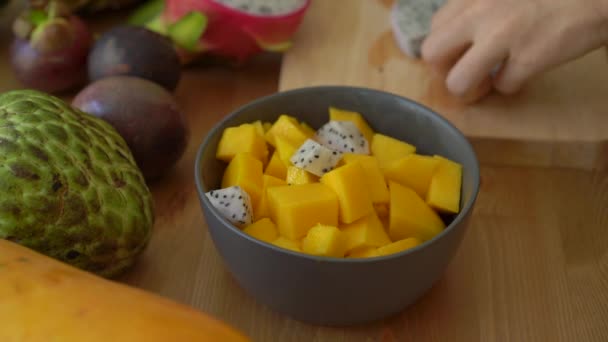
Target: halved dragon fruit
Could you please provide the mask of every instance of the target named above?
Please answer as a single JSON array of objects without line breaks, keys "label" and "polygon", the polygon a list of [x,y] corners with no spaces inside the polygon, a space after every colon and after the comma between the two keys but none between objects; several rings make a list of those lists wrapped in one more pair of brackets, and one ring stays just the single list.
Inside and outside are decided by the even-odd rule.
[{"label": "halved dragon fruit", "polygon": [[291,163],[297,167],[320,177],[326,173],[334,169],[342,157],[342,153],[328,148],[311,139],[307,139],[290,158]]},{"label": "halved dragon fruit", "polygon": [[432,18],[435,13],[443,6],[446,0],[397,0],[393,6],[390,14],[390,18],[393,35],[400,50],[409,56],[415,58],[419,58],[421,54],[421,46],[424,40],[430,31]]},{"label": "halved dragon fruit", "polygon": [[330,149],[346,153],[363,154],[369,154],[369,143],[355,124],[351,121],[338,121],[332,120],[327,123],[316,132],[314,139],[321,144]]},{"label": "halved dragon fruit", "polygon": [[[228,58],[240,63],[263,51],[283,52],[291,46],[291,39],[297,30],[310,4],[310,0],[165,0],[164,6],[154,7],[163,11],[161,15],[150,19],[149,13],[145,15],[148,22],[144,24],[158,32],[165,32],[169,36],[191,55],[205,53]],[[187,29],[174,30],[170,33],[172,27],[180,24],[186,20],[197,23],[189,25],[181,25]],[[205,16],[205,20],[188,18],[194,13]],[[190,47],[180,42],[191,42],[193,37],[197,43]],[[150,5],[147,10],[142,9],[143,12],[152,11]]]},{"label": "halved dragon fruit", "polygon": [[209,191],[205,194],[215,209],[225,218],[232,223],[238,226],[245,226],[251,224],[253,221],[252,208],[250,197],[246,191],[239,186],[233,186],[222,189]]}]

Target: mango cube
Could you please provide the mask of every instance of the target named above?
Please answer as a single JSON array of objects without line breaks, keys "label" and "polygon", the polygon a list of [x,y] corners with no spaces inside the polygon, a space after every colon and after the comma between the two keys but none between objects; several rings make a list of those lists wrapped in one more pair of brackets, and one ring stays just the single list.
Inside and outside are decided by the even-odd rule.
[{"label": "mango cube", "polygon": [[381,169],[385,169],[392,163],[410,154],[415,153],[416,149],[415,146],[391,137],[377,133],[373,135],[371,143],[371,152],[378,160]]},{"label": "mango cube", "polygon": [[292,164],[290,160],[292,156],[297,150],[300,145],[294,145],[288,140],[280,136],[275,138],[275,153],[278,153],[279,159],[283,162],[286,167]]},{"label": "mango cube", "polygon": [[224,130],[220,139],[216,153],[216,158],[229,163],[237,153],[250,153],[251,155],[265,164],[268,159],[268,147],[264,138],[259,135],[255,126],[251,124],[243,124],[236,127],[229,127]]},{"label": "mango cube", "polygon": [[350,258],[362,258],[375,257],[379,256],[378,252],[376,247],[363,247],[365,248],[356,249],[348,253],[347,257]]},{"label": "mango cube", "polygon": [[357,162],[353,162],[337,168],[327,173],[321,177],[320,182],[333,190],[337,195],[339,202],[340,221],[348,224],[368,215],[373,211],[371,196],[371,192],[368,185],[365,172],[361,164]]},{"label": "mango cube", "polygon": [[280,179],[266,174],[263,175],[263,179],[262,194],[259,202],[254,208],[254,217],[257,219],[266,218],[270,218],[271,216],[270,208],[267,193],[267,189],[271,187],[278,186],[286,185],[286,182],[282,179]]},{"label": "mango cube", "polygon": [[377,248],[376,252],[378,256],[383,256],[397,253],[417,246],[421,244],[420,240],[416,238],[408,238],[399,240],[384,246]]},{"label": "mango cube", "polygon": [[325,225],[334,226],[338,226],[338,219],[339,207],[337,195],[328,187],[320,183],[313,183],[309,184],[272,187],[267,189],[267,193],[270,207],[272,220],[277,224],[280,235],[293,240],[299,239],[306,235],[309,229],[313,226],[320,223]]},{"label": "mango cube", "polygon": [[350,121],[354,123],[370,144],[373,138],[374,132],[367,122],[360,113],[352,111],[330,107],[329,110],[329,117],[331,121]]},{"label": "mango cube", "polygon": [[462,180],[462,165],[440,156],[434,156],[435,159],[439,160],[439,164],[436,171],[431,180],[426,199],[427,204],[439,211],[454,214],[458,213],[460,209],[460,203]]},{"label": "mango cube", "polygon": [[389,235],[393,241],[413,237],[417,238],[421,241],[426,241],[431,239],[445,228],[445,224],[434,210],[430,208],[422,198],[414,190],[389,180],[390,203],[389,216]]},{"label": "mango cube", "polygon": [[[386,232],[389,232],[390,230],[390,215],[385,216],[387,217],[380,217],[380,221],[381,221],[384,228]],[[390,237],[390,234],[389,235]]]},{"label": "mango cube", "polygon": [[400,184],[408,187],[416,191],[421,198],[426,198],[427,194],[432,178],[439,163],[439,159],[428,156],[416,154],[411,154],[391,164],[384,172],[386,179],[390,181],[394,181]]},{"label": "mango cube", "polygon": [[307,234],[302,241],[302,251],[309,254],[321,256],[336,257],[344,257],[345,249],[344,239],[341,232],[337,227],[318,224],[311,228],[310,228]]},{"label": "mango cube", "polygon": [[242,187],[247,193],[250,196],[252,204],[255,208],[259,202],[262,194],[263,178],[263,167],[262,162],[254,157],[249,153],[238,153],[230,162],[224,172],[221,185],[224,188],[237,185]]},{"label": "mango cube", "polygon": [[243,231],[253,237],[262,241],[270,243],[278,238],[278,232],[275,224],[268,218],[263,218],[245,227]]},{"label": "mango cube", "polygon": [[287,168],[284,162],[280,158],[279,154],[276,150],[272,155],[264,172],[264,173],[275,177],[281,179],[285,180],[287,173]]},{"label": "mango cube", "polygon": [[269,131],[272,126],[272,123],[268,122],[263,122],[262,127],[263,125],[264,137],[265,135],[268,131]]},{"label": "mango cube", "polygon": [[256,121],[251,124],[255,127],[256,131],[256,132],[261,138],[265,139],[265,133],[262,122],[259,120]]},{"label": "mango cube", "polygon": [[271,242],[272,244],[285,249],[297,252],[301,252],[301,243],[297,241],[291,240],[280,235],[277,239]]},{"label": "mango cube", "polygon": [[276,137],[281,137],[293,145],[297,147],[301,145],[307,139],[312,136],[303,130],[299,122],[294,117],[284,114],[279,116],[279,117],[265,135],[267,142],[271,145],[276,147]]},{"label": "mango cube", "polygon": [[342,160],[344,164],[355,162],[359,162],[363,168],[368,182],[371,193],[371,198],[373,203],[388,203],[389,199],[389,194],[384,175],[381,170],[377,159],[373,156],[358,154],[353,154],[349,153],[343,155]]},{"label": "mango cube", "polygon": [[374,205],[374,209],[376,213],[377,216],[382,219],[383,218],[388,218],[389,214],[389,207],[388,203],[377,203],[375,204]]},{"label": "mango cube", "polygon": [[318,181],[319,177],[308,172],[303,169],[293,166],[289,166],[287,169],[287,174],[286,178],[287,184],[292,185],[305,184],[314,183]]},{"label": "mango cube", "polygon": [[352,223],[340,227],[345,238],[346,250],[347,252],[365,247],[379,247],[391,243],[390,239],[385,231],[381,221],[373,211],[371,214]]},{"label": "mango cube", "polygon": [[305,122],[301,122],[301,127],[304,133],[310,137],[314,136],[316,132],[315,129],[314,129]]}]

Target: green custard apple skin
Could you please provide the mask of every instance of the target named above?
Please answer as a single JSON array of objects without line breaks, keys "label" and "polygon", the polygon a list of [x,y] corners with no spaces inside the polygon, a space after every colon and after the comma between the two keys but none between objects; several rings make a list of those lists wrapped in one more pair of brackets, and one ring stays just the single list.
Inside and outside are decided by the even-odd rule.
[{"label": "green custard apple skin", "polygon": [[130,267],[147,245],[154,223],[154,211],[152,195],[124,140],[109,124],[102,120],[73,108],[60,99],[34,90],[13,90],[0,95],[0,238],[10,240],[87,271],[110,278]]}]

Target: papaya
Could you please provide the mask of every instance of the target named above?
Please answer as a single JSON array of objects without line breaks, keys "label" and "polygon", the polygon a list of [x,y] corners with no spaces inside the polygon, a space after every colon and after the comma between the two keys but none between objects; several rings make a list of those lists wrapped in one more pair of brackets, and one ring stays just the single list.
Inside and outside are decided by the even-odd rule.
[{"label": "papaya", "polygon": [[7,240],[0,239],[0,341],[6,342],[55,341],[69,342],[125,341],[135,342],[140,341],[210,341],[243,342],[251,340],[239,331],[216,318],[190,307],[149,292],[114,281],[106,279],[68,265]]}]

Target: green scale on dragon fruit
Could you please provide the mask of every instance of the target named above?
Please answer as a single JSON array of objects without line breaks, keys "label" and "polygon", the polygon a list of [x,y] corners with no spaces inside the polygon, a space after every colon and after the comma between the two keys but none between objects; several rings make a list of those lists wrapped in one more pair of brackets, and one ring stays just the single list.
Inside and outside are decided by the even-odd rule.
[{"label": "green scale on dragon fruit", "polygon": [[[161,23],[155,22],[156,26],[170,27],[186,19],[194,13],[201,14],[205,17],[204,27],[194,47],[188,47],[190,54],[208,54],[232,60],[237,64],[242,64],[255,55],[263,51],[282,52],[288,49],[292,44],[292,37],[298,29],[303,18],[310,4],[310,0],[265,0],[167,0],[163,12],[155,21],[160,19]],[[179,41],[174,36],[173,41]]]}]

